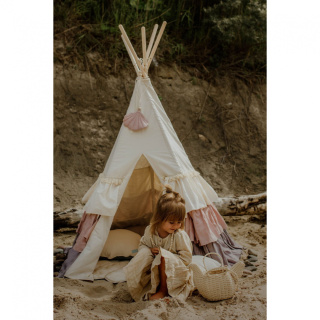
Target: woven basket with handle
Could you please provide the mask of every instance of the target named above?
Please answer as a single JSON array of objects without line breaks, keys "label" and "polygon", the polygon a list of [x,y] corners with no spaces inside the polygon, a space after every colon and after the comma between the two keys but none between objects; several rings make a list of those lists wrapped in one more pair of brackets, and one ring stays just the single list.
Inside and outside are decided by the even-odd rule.
[{"label": "woven basket with handle", "polygon": [[[193,271],[194,277],[194,283],[200,294],[205,298],[210,301],[215,301],[227,299],[232,297],[237,289],[238,285],[238,275],[234,271],[229,269],[227,266],[223,266],[223,261],[220,255],[216,253],[207,253],[203,258],[203,263],[206,270],[205,272],[196,264],[191,264],[190,266]],[[221,267],[215,268],[208,271],[205,262],[205,256],[213,254],[218,256],[221,262]]]}]

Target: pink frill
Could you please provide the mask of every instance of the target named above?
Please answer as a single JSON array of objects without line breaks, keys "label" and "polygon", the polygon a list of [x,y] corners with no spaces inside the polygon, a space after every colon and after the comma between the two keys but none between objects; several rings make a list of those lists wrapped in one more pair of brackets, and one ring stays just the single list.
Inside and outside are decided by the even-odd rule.
[{"label": "pink frill", "polygon": [[216,242],[220,236],[227,228],[226,223],[217,210],[213,203],[204,208],[199,209],[188,212],[187,217],[185,223],[185,230],[188,234],[192,242],[201,246],[203,246],[213,242]]},{"label": "pink frill", "polygon": [[77,231],[76,231],[78,235],[76,239],[76,241],[73,247],[74,250],[78,252],[82,252],[86,245],[88,240],[98,221],[100,217],[99,215],[93,214],[87,214],[85,211],[78,226]]}]

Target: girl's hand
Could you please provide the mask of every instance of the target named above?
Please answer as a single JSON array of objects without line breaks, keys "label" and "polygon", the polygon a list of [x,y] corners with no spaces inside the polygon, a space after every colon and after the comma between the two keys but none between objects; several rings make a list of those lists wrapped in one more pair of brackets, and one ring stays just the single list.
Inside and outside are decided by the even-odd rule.
[{"label": "girl's hand", "polygon": [[152,254],[155,255],[159,254],[159,248],[155,247],[156,248],[150,248]]}]

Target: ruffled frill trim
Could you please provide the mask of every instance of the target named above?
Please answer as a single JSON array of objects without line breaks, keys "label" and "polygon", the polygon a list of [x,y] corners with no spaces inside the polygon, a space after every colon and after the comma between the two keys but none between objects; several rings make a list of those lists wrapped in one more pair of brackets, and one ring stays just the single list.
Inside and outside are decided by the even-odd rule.
[{"label": "ruffled frill trim", "polygon": [[216,242],[222,233],[227,229],[227,225],[213,204],[211,204],[204,208],[199,209],[188,212],[185,223],[185,228],[192,242],[196,243],[202,246],[212,242]]},{"label": "ruffled frill trim", "polygon": [[[203,246],[202,246],[192,241],[193,249],[193,255],[205,255],[212,252],[218,253],[223,259],[223,264],[231,267],[239,261],[242,253],[243,247],[233,240],[225,229],[220,235],[216,242],[209,243]],[[207,255],[209,257],[216,260],[218,258],[214,255]]]},{"label": "ruffled frill trim", "polygon": [[176,174],[178,175],[163,177],[165,183],[175,181],[182,179],[186,177],[192,177],[199,176],[200,174],[200,173],[194,170],[190,170],[182,173]]},{"label": "ruffled frill trim", "polygon": [[178,174],[173,176],[168,176],[164,177],[163,182],[165,184],[169,184],[173,190],[179,193],[185,200],[186,212],[203,208],[215,202],[219,201],[219,197],[213,189],[202,177],[199,172],[198,172],[193,169]]},{"label": "ruffled frill trim", "polygon": [[107,177],[103,174],[105,173],[101,173],[98,178],[95,182],[86,193],[83,197],[82,200],[83,203],[87,203],[90,198],[96,190],[100,183],[103,185],[106,184],[111,185],[116,187],[121,185],[124,179],[125,178],[115,178]]},{"label": "ruffled frill trim", "polygon": [[98,181],[102,182],[103,183],[112,184],[116,186],[120,185],[120,183],[121,185],[124,179],[122,178],[114,178],[106,177],[102,172],[99,176]]},{"label": "ruffled frill trim", "polygon": [[88,213],[109,216],[113,216],[117,210],[118,204],[118,197],[119,189],[121,185],[125,178],[116,178],[106,177],[102,172],[96,181],[87,192],[82,199],[82,201],[85,205],[83,209]]}]

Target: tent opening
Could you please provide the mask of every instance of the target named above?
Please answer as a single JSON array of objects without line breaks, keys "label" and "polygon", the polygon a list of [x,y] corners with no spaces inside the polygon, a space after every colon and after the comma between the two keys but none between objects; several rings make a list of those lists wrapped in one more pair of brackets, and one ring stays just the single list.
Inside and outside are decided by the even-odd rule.
[{"label": "tent opening", "polygon": [[149,224],[150,220],[155,209],[156,203],[159,197],[163,187],[159,179],[148,161],[143,154],[138,161],[128,183],[117,211],[114,217],[111,229],[127,229],[137,233],[143,235],[145,227]]}]

